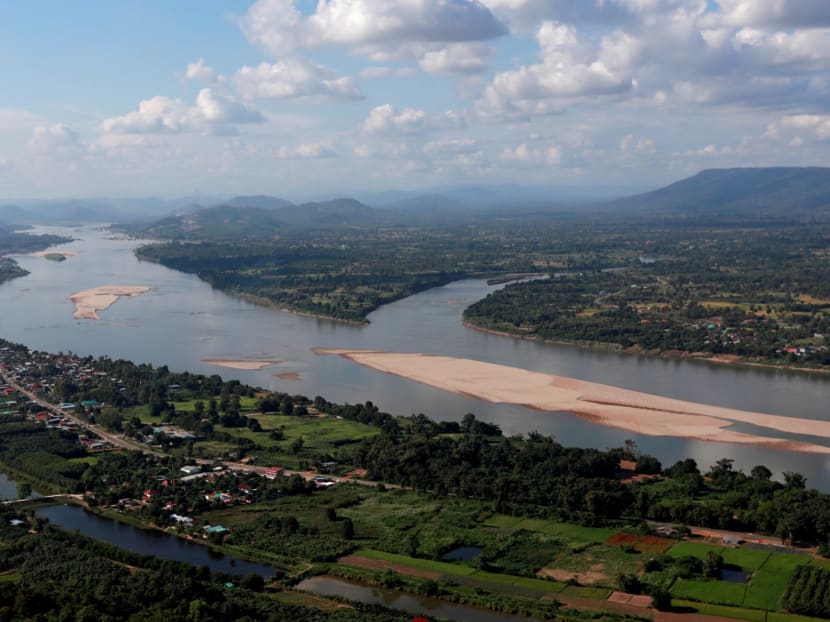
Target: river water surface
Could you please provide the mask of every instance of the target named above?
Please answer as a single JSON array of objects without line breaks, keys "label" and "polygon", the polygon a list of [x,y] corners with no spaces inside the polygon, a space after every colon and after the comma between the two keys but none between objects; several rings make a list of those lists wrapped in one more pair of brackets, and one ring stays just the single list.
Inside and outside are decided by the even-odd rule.
[{"label": "river water surface", "polygon": [[[587,380],[692,401],[790,416],[830,420],[830,375],[714,365],[694,361],[663,359],[517,340],[464,328],[460,318],[465,307],[498,288],[480,280],[466,280],[436,288],[386,306],[371,314],[369,326],[354,326],[259,307],[220,293],[195,277],[137,260],[132,252],[139,242],[114,238],[105,229],[88,226],[79,228],[41,227],[36,230],[77,238],[60,249],[79,253],[60,263],[39,257],[17,256],[18,262],[32,274],[0,285],[0,336],[36,349],[108,356],[232,378],[266,388],[351,403],[371,400],[385,410],[402,415],[422,412],[435,419],[460,420],[467,411],[499,425],[506,434],[522,434],[535,430],[568,444],[603,448],[619,446],[628,438],[667,464],[691,456],[705,469],[723,456],[735,459],[736,466],[746,470],[763,463],[779,475],[783,471],[800,471],[807,476],[809,484],[830,491],[830,462],[826,457],[727,444],[645,436],[599,426],[565,413],[537,412],[516,406],[506,406],[452,394],[363,367],[338,357],[313,355],[311,347],[417,352],[470,358]],[[100,314],[101,321],[72,319],[71,293],[103,285],[148,285],[154,290],[137,298],[124,298]],[[282,361],[259,371],[234,370],[206,364],[203,359],[265,359]],[[738,431],[753,431],[750,426],[735,426]],[[282,373],[298,379],[280,379]]]}]

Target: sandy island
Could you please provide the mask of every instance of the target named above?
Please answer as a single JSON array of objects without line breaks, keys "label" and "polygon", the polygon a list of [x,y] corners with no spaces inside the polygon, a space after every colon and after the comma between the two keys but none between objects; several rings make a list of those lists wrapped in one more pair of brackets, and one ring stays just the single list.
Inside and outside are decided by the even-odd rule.
[{"label": "sandy island", "polygon": [[48,255],[60,255],[64,257],[74,257],[79,255],[79,251],[65,250],[44,250],[42,251],[33,252],[29,254],[30,256],[41,257],[45,257]]},{"label": "sandy island", "polygon": [[280,363],[280,360],[239,360],[217,359],[201,359],[201,362],[212,365],[228,368],[242,370],[259,370]]},{"label": "sandy island", "polygon": [[468,359],[410,353],[314,348],[316,354],[338,355],[376,370],[400,376],[447,391],[496,403],[514,404],[545,411],[567,411],[597,423],[649,436],[672,436],[700,440],[746,444],[795,451],[830,454],[830,446],[822,444],[736,432],[727,429],[738,422],[788,433],[830,439],[830,421],[824,421],[751,412],[678,400],[601,384]]},{"label": "sandy island", "polygon": [[133,297],[149,292],[152,288],[145,286],[124,286],[114,285],[93,288],[72,294],[69,299],[75,306],[74,319],[89,319],[100,320],[97,312],[109,308],[122,296]]}]

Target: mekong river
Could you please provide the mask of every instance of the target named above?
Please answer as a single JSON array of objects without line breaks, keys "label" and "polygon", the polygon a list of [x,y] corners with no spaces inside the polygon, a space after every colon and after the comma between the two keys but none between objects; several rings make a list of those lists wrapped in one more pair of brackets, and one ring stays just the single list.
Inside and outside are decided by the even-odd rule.
[{"label": "mekong river", "polygon": [[[338,357],[313,355],[311,348],[319,347],[429,353],[476,359],[597,382],[675,398],[754,411],[826,420],[830,419],[830,375],[714,365],[692,361],[639,356],[516,340],[464,328],[460,319],[464,308],[496,288],[480,280],[460,281],[390,304],[371,314],[369,326],[359,327],[258,307],[216,291],[196,277],[137,260],[132,252],[139,242],[114,238],[104,229],[88,226],[79,228],[39,227],[34,231],[71,236],[77,240],[58,249],[78,252],[62,263],[31,256],[15,257],[32,274],[0,285],[0,337],[42,350],[107,356],[231,378],[270,389],[352,403],[370,400],[389,412],[405,415],[422,412],[435,419],[458,420],[467,412],[500,425],[505,434],[521,434],[535,430],[568,444],[604,448],[618,446],[629,438],[667,465],[680,458],[693,457],[703,469],[725,456],[747,471],[757,464],[765,464],[775,472],[798,471],[807,475],[809,485],[830,491],[830,462],[827,457],[720,443],[638,435],[593,424],[566,413],[538,412],[516,406],[507,406],[451,394],[405,379],[373,371]],[[136,298],[123,298],[100,314],[101,320],[74,320],[70,294],[101,285],[148,285],[154,290]],[[282,361],[259,371],[234,370],[206,364],[203,359]],[[751,425],[735,426],[738,431],[757,432]],[[279,379],[279,374],[297,375],[298,379]]]}]

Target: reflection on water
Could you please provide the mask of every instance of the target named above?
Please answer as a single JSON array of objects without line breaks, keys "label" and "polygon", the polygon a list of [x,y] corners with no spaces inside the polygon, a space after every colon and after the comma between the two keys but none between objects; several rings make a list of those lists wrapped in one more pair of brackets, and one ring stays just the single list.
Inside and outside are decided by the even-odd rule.
[{"label": "reflection on water", "polygon": [[[669,465],[681,457],[694,457],[704,470],[724,456],[733,458],[737,467],[747,470],[764,463],[776,473],[797,469],[806,475],[810,484],[830,491],[830,463],[824,457],[725,444],[643,436],[588,423],[569,414],[537,412],[517,406],[499,405],[448,393],[401,378],[383,374],[336,357],[313,355],[312,347],[418,352],[470,358],[583,379],[687,400],[784,415],[828,419],[830,376],[772,370],[711,365],[694,361],[653,358],[517,340],[468,329],[461,324],[462,309],[500,286],[489,286],[482,280],[466,280],[437,288],[381,308],[370,316],[371,325],[359,327],[256,307],[213,290],[197,278],[136,260],[132,252],[136,241],[107,239],[107,233],[91,227],[72,229],[49,227],[39,230],[80,238],[62,248],[80,253],[60,263],[37,257],[17,257],[31,275],[0,285],[1,336],[37,349],[117,357],[231,378],[262,387],[352,403],[370,400],[394,414],[424,413],[436,419],[460,420],[467,411],[499,425],[506,434],[524,434],[535,430],[568,444],[603,448],[619,446],[628,438]],[[107,284],[153,286],[153,291],[138,298],[122,299],[101,314],[102,321],[74,320],[69,296],[74,292]],[[259,360],[281,361],[258,371],[233,370],[203,363],[204,359]]]},{"label": "reflection on water", "polygon": [[133,552],[186,563],[198,566],[207,566],[213,571],[242,576],[254,573],[270,579],[274,574],[274,568],[268,566],[230,557],[213,551],[205,546],[154,530],[142,529],[91,513],[78,506],[56,505],[37,510],[37,515],[49,519],[52,524],[70,530],[76,530],[85,535]]}]

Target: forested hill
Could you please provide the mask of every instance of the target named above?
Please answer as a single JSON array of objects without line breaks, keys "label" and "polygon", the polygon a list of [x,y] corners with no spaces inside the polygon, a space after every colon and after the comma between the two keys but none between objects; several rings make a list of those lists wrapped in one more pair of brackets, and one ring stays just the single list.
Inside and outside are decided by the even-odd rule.
[{"label": "forested hill", "polygon": [[218,206],[190,210],[184,213],[170,216],[141,227],[130,227],[132,233],[154,238],[170,239],[221,240],[251,237],[266,238],[283,233],[289,230],[350,226],[366,224],[376,220],[376,210],[352,199],[340,199],[296,205],[282,199],[264,196],[235,198]]},{"label": "forested hill", "polygon": [[818,167],[776,167],[763,168],[709,169],[658,190],[613,201],[609,206],[634,210],[683,212],[690,215],[714,213],[721,215],[759,213],[770,215],[791,215],[793,211],[830,213],[830,168]]}]

